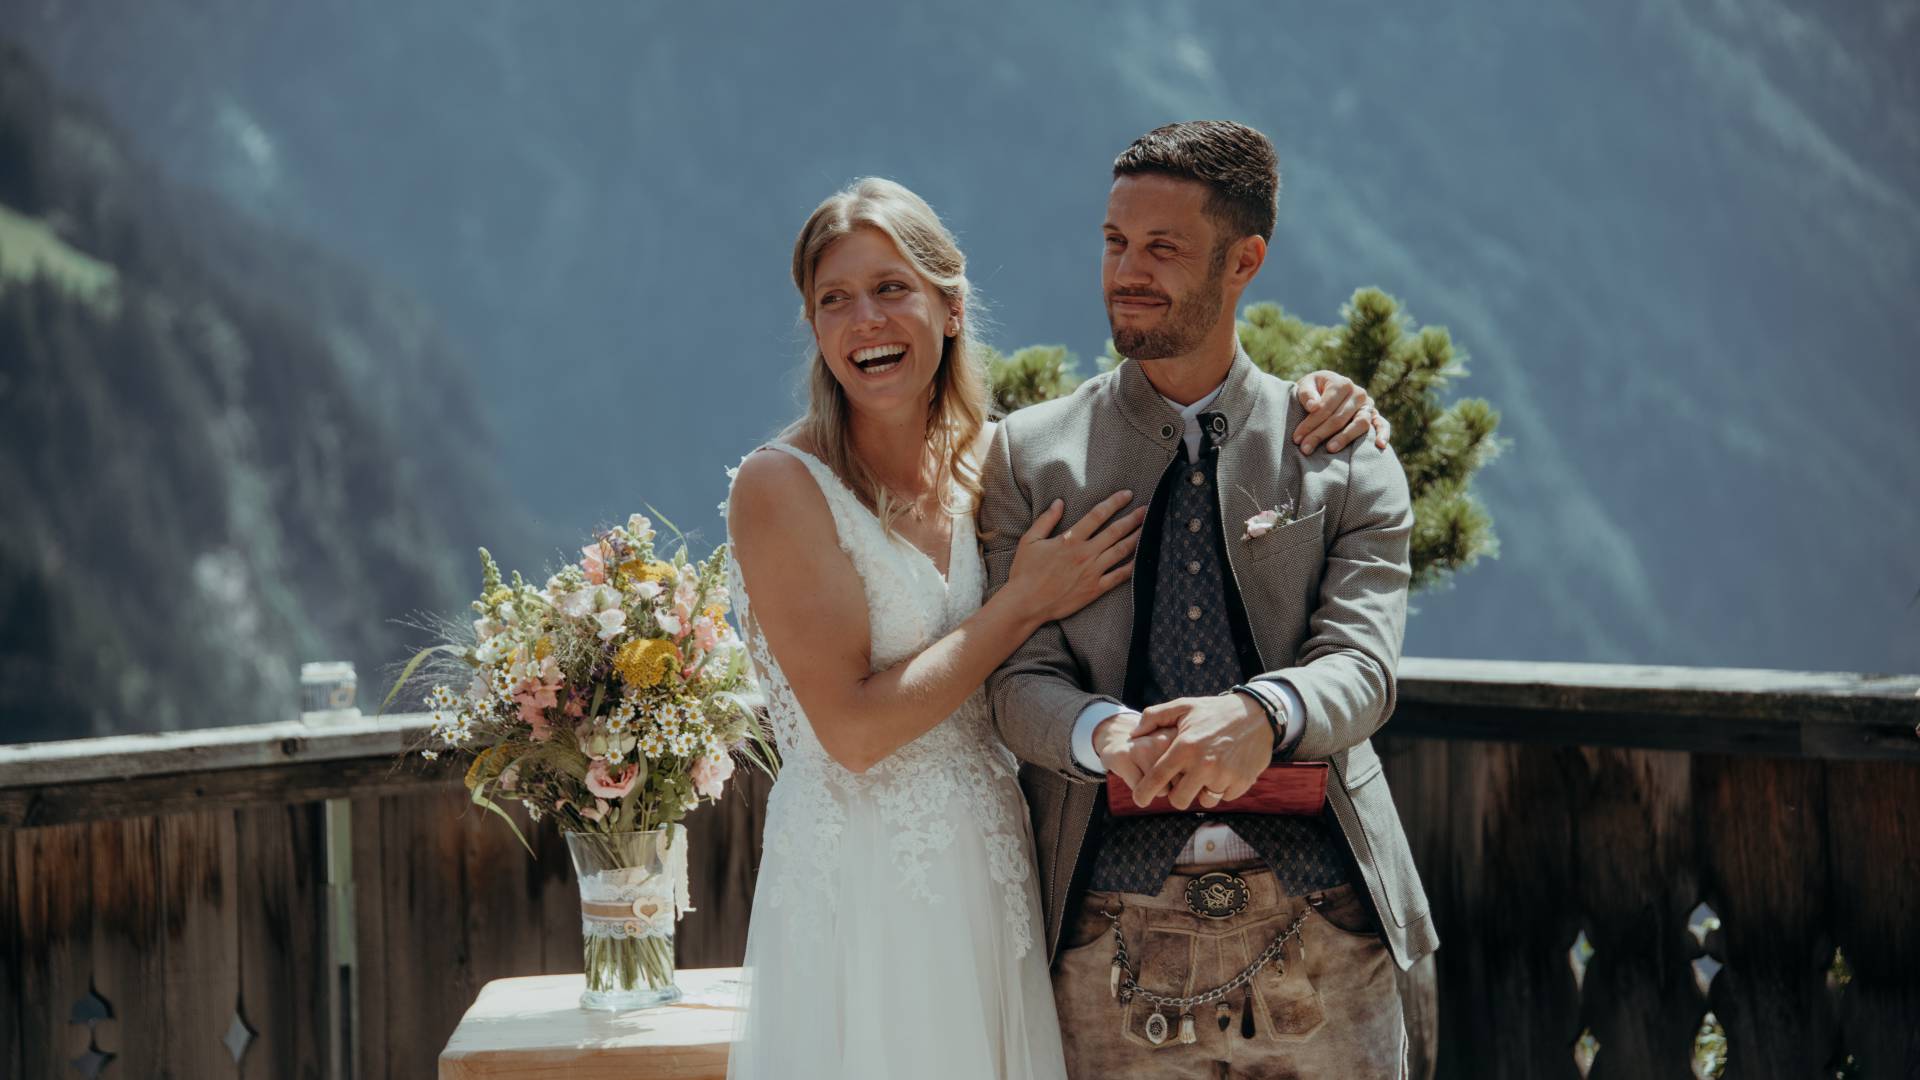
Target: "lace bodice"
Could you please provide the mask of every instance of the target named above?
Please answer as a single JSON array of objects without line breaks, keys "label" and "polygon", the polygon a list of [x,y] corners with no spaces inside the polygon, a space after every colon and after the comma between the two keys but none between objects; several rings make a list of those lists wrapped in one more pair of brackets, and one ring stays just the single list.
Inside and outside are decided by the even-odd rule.
[{"label": "lace bodice", "polygon": [[[848,812],[877,812],[891,836],[889,852],[901,888],[915,900],[938,901],[928,885],[927,865],[952,845],[956,828],[975,827],[986,843],[992,878],[1000,885],[1020,956],[1032,944],[1026,882],[1031,869],[1023,841],[1027,821],[1018,791],[1015,760],[991,731],[983,688],[977,689],[955,713],[863,773],[851,772],[827,754],[753,617],[750,599],[736,563],[729,572],[735,613],[767,698],[770,728],[782,754],[782,770],[769,797],[764,848],[790,857],[766,860],[758,885],[769,906],[812,916],[833,909],[832,870]],[[859,574],[868,604],[872,670],[883,671],[916,654],[952,630],[980,607],[985,577],[971,514],[955,517],[947,578],[943,579],[932,560],[902,537],[888,535],[876,517],[824,463],[791,445],[775,442],[768,446],[803,462],[831,508],[840,546]]]}]

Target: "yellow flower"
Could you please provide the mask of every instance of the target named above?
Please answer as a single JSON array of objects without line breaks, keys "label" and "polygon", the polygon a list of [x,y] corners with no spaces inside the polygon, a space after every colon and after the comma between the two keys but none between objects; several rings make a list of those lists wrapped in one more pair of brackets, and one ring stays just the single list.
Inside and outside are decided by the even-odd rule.
[{"label": "yellow flower", "polygon": [[493,608],[513,597],[513,589],[503,585],[490,591],[483,596],[482,601],[488,608]]},{"label": "yellow flower", "polygon": [[678,570],[670,563],[656,560],[646,564],[644,568],[635,575],[647,581],[672,583],[678,581]]},{"label": "yellow flower", "polygon": [[614,660],[614,666],[625,684],[634,688],[653,688],[669,677],[678,664],[678,653],[670,642],[660,639],[644,639],[630,642],[619,651]]},{"label": "yellow flower", "polygon": [[464,778],[465,786],[471,791],[479,784],[495,777],[502,769],[492,768],[490,764],[491,760],[506,755],[510,752],[506,746],[500,745],[488,749],[475,757]]},{"label": "yellow flower", "polygon": [[549,639],[542,637],[535,642],[534,655],[536,660],[543,661],[552,653],[552,645]]}]

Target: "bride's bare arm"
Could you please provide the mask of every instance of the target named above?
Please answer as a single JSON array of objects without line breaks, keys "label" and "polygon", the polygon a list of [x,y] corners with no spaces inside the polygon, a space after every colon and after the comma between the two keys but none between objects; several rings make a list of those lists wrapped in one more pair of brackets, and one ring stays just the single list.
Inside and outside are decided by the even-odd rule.
[{"label": "bride's bare arm", "polygon": [[869,622],[863,585],[851,560],[839,546],[831,509],[803,463],[785,453],[762,451],[741,464],[728,504],[733,553],[751,597],[751,614],[827,753],[850,770],[865,771],[951,714],[1020,643],[1048,621],[1069,614],[1127,578],[1143,511],[1108,521],[1131,497],[1119,492],[1057,537],[1049,536],[1061,513],[1056,504],[1023,538],[1009,582],[975,614],[921,652],[881,672],[872,671]]}]

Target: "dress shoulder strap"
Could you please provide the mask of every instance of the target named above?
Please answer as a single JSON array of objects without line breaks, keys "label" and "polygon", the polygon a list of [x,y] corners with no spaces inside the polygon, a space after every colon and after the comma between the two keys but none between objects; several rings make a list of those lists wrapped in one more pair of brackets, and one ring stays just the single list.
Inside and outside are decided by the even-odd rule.
[{"label": "dress shoulder strap", "polygon": [[786,442],[772,441],[759,448],[781,451],[799,460],[807,469],[826,501],[833,516],[840,547],[858,562],[855,550],[860,538],[879,531],[878,519],[830,467],[813,455]]}]

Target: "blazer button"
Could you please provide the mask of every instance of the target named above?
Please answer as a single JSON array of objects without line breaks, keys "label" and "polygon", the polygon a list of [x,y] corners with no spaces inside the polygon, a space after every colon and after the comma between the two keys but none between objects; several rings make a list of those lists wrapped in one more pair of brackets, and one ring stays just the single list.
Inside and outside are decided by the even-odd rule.
[{"label": "blazer button", "polygon": [[1161,432],[1161,439],[1169,439],[1173,437],[1175,433],[1174,427],[1170,424],[1162,425]]}]

